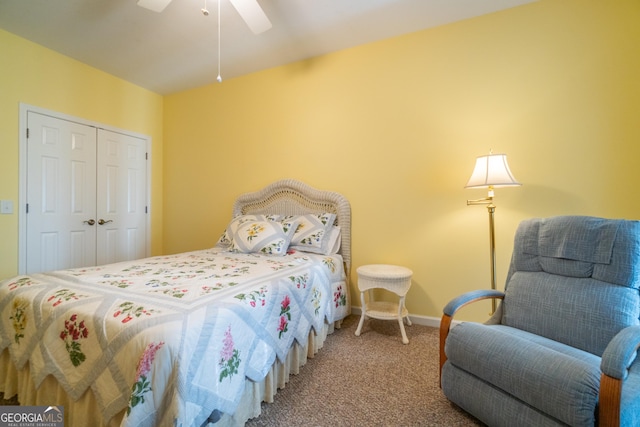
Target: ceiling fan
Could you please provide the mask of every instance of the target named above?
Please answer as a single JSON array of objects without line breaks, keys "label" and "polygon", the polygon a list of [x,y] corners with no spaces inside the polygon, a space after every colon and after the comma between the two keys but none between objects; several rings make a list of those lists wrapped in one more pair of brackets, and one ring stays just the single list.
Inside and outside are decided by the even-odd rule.
[{"label": "ceiling fan", "polygon": [[[270,29],[272,25],[268,18],[256,0],[229,0],[230,2],[241,16],[254,34],[259,34]],[[137,3],[140,6],[156,12],[162,12],[171,1],[172,0],[138,0]]]}]

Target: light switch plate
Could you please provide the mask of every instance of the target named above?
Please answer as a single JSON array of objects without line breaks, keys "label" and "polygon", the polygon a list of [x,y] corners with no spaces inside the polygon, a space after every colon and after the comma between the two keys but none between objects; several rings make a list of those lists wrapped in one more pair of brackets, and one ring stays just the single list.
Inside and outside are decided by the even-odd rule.
[{"label": "light switch plate", "polygon": [[12,214],[13,212],[13,201],[9,200],[0,200],[0,214]]}]

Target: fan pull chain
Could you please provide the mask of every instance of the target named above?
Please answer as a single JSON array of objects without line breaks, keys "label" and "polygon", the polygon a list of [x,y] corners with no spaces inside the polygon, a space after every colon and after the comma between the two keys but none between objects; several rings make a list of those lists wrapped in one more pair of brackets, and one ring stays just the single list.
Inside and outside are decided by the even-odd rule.
[{"label": "fan pull chain", "polygon": [[220,9],[220,4],[222,0],[218,0],[217,18],[218,42],[218,75],[216,80],[220,83],[221,81],[222,83],[221,70],[220,72],[221,67],[220,62],[221,64],[221,43],[220,38],[221,40],[220,21],[221,23],[220,14],[221,16]]},{"label": "fan pull chain", "polygon": [[[221,67],[220,62],[221,64],[221,46],[220,37],[221,33],[220,26],[221,28],[220,8],[220,4],[222,0],[217,0],[217,27],[218,37],[217,41],[218,45],[218,75],[216,80],[219,82],[222,82],[221,72],[220,71]],[[204,6],[201,10],[204,16],[209,16],[209,12],[207,8],[207,0],[204,0]]]}]

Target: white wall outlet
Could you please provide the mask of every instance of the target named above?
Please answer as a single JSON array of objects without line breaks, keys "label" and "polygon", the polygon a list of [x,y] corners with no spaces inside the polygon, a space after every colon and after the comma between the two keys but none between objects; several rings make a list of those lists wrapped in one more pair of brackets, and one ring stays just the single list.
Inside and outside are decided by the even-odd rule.
[{"label": "white wall outlet", "polygon": [[11,200],[0,200],[0,214],[13,214],[13,201]]}]

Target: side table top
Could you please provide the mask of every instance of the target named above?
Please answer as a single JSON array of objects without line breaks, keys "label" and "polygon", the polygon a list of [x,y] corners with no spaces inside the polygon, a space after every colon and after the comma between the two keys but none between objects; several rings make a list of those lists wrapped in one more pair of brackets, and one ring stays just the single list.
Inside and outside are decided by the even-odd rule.
[{"label": "side table top", "polygon": [[406,278],[411,277],[413,273],[412,270],[402,266],[386,264],[372,264],[368,265],[364,265],[357,268],[357,273],[364,276],[380,278]]}]

